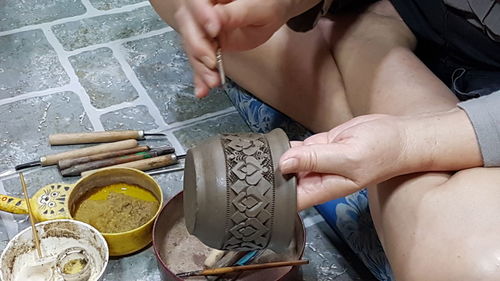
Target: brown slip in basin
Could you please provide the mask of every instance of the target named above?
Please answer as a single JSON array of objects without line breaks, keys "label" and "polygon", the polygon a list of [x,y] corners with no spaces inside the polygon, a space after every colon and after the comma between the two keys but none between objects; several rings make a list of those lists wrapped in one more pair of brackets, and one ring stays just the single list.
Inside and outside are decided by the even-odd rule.
[{"label": "brown slip in basin", "polygon": [[[166,204],[155,221],[153,228],[153,246],[157,259],[162,279],[165,281],[184,280],[175,276],[176,273],[201,269],[206,258],[211,249],[205,245],[195,237],[188,233],[184,222],[183,205],[183,194],[181,191]],[[262,255],[262,260],[256,260],[257,263],[273,261],[296,260],[302,257],[305,246],[305,232],[301,218],[296,213],[295,234],[294,242],[288,254],[275,254],[268,250],[265,251],[272,254]],[[240,275],[237,280],[255,280],[264,281],[287,280],[298,280],[299,271],[297,267],[292,267],[291,266],[254,271],[250,271]],[[191,280],[196,281],[207,280],[203,277],[193,277],[185,280]]]},{"label": "brown slip in basin", "polygon": [[277,253],[287,249],[293,238],[297,211],[296,178],[282,175],[278,167],[278,162],[281,156],[290,146],[288,138],[282,129],[276,129],[266,134],[247,133],[218,135],[208,139],[187,152],[184,177],[184,211],[187,230],[208,246],[215,249],[240,251],[247,250],[271,249]]}]

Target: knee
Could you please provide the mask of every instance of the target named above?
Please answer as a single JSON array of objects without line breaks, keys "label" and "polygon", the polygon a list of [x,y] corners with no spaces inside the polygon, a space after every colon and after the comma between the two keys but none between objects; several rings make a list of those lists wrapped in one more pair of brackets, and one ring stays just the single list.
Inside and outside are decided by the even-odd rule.
[{"label": "knee", "polygon": [[431,281],[498,281],[500,277],[500,247],[494,242],[498,239],[487,239],[491,244],[486,246],[480,241],[466,241],[455,247],[450,247],[445,250],[441,249],[422,247],[416,250],[412,255],[414,258],[408,260],[404,267],[394,270],[397,281],[418,281],[422,280]]}]

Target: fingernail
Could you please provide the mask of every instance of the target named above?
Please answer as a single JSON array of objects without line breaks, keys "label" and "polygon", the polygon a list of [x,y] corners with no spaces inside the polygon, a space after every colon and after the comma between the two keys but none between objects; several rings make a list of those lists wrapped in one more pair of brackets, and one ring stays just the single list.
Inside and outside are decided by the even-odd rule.
[{"label": "fingernail", "polygon": [[219,30],[218,29],[217,25],[211,22],[210,22],[205,25],[205,28],[209,35],[214,38],[217,36]]},{"label": "fingernail", "polygon": [[296,168],[298,165],[298,160],[295,158],[290,158],[281,162],[280,167],[281,170],[284,174],[293,172]]},{"label": "fingernail", "polygon": [[208,83],[211,87],[215,87],[216,86],[218,82],[217,77],[216,77],[213,75],[207,75],[206,78]]},{"label": "fingernail", "polygon": [[196,97],[200,97],[201,93],[201,90],[199,88],[195,88],[195,92],[194,93]]},{"label": "fingernail", "polygon": [[211,69],[215,68],[215,61],[213,60],[208,56],[205,56],[201,57],[201,60],[205,66],[206,66]]}]

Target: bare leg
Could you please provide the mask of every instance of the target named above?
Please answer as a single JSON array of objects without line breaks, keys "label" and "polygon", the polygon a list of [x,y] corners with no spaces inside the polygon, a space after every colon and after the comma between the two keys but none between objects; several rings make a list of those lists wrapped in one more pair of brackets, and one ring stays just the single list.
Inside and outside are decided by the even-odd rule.
[{"label": "bare leg", "polygon": [[[433,111],[440,111],[455,107],[457,100],[450,92],[411,52],[416,41],[388,2],[384,1],[373,5],[369,10],[360,15],[348,15],[335,18],[333,22],[324,21],[312,32],[305,34],[296,34],[283,28],[269,41],[261,47],[250,52],[226,55],[226,60],[229,76],[260,98],[316,131],[325,131],[357,114],[380,113],[404,115]],[[458,172],[452,175],[445,173],[427,173],[398,177],[370,189],[370,206],[376,228],[398,280],[497,280],[500,275],[500,247],[497,242],[500,231],[500,220],[496,219],[500,211],[500,169],[477,168]],[[155,7],[168,23],[175,27],[171,11],[177,0],[164,1],[152,0]]]},{"label": "bare leg", "polygon": [[[498,244],[500,201],[500,169],[475,168],[461,171],[452,175],[447,173],[422,173],[395,178],[370,189],[370,206],[375,225],[397,280],[498,280],[500,273],[500,248]],[[343,79],[351,109],[354,114],[382,113],[403,115],[446,110],[455,106],[457,101],[453,94],[411,53],[412,44],[408,44],[408,34],[404,34],[404,26],[387,2],[380,2],[372,6],[371,13],[361,15],[356,22],[346,30],[344,40],[339,40],[334,31],[334,26],[324,32],[330,31],[333,52]],[[373,36],[378,28],[400,34],[392,43]],[[368,49],[366,42],[370,42]]]},{"label": "bare leg", "polygon": [[[296,33],[283,26],[269,41],[261,46],[250,51],[237,53],[224,53],[224,59],[226,74],[241,86],[267,103],[301,123],[310,129],[317,132],[329,130],[333,124],[339,124],[353,118],[348,106],[341,77],[331,53],[329,44],[318,27],[309,33]],[[177,28],[174,17],[175,6],[182,0],[150,0],[156,10],[172,27]],[[326,123],[322,120],[330,120]]]}]

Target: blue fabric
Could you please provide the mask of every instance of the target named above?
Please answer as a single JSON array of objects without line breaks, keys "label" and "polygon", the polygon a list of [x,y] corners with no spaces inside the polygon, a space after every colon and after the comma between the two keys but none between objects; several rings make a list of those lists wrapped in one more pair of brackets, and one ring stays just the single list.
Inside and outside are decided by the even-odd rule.
[{"label": "blue fabric", "polygon": [[370,213],[368,203],[367,190],[365,189],[348,196],[327,202],[315,207],[325,220],[348,245],[377,279],[383,281],[390,281],[394,280],[390,266],[376,233]]},{"label": "blue fabric", "polygon": [[[367,190],[362,190],[346,197],[337,199],[315,207],[332,228],[346,243],[360,259],[377,279],[383,281],[390,281],[394,280],[390,266],[384,253],[374,228],[369,211],[367,194]],[[309,131],[280,112],[265,104],[234,83],[230,81],[225,85],[225,90],[232,102],[253,132],[266,133],[277,127],[284,129],[291,140],[302,140],[311,134]]]}]

